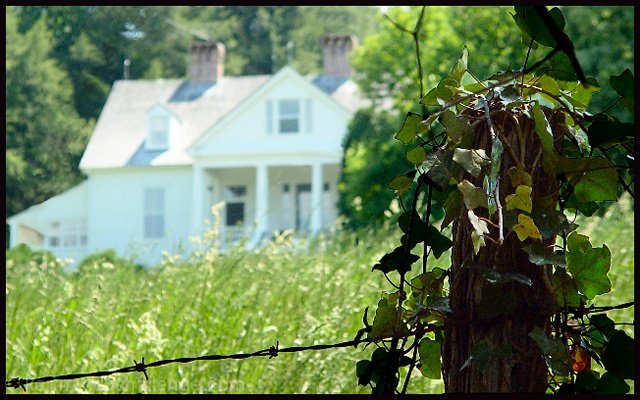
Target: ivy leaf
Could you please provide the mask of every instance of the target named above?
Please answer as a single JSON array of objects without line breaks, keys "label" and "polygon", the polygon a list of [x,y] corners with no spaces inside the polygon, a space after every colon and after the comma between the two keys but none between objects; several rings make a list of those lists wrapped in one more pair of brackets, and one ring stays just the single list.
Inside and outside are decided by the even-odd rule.
[{"label": "ivy leaf", "polygon": [[422,124],[422,117],[415,113],[409,112],[405,117],[401,129],[396,133],[395,138],[406,144],[410,143],[416,136],[427,131],[427,126],[424,124]]},{"label": "ivy leaf", "polygon": [[482,167],[490,163],[490,160],[483,149],[474,149],[470,150],[466,149],[454,148],[453,160],[459,164],[468,172],[473,176],[476,177],[480,174]]},{"label": "ivy leaf", "polygon": [[405,175],[401,175],[395,177],[389,182],[388,187],[396,191],[395,196],[399,196],[405,193],[410,189],[413,179]]},{"label": "ivy leaf", "polygon": [[427,155],[425,149],[421,146],[417,146],[412,149],[406,152],[406,157],[408,161],[415,165],[421,165],[425,160]]},{"label": "ivy leaf", "polygon": [[523,165],[519,165],[511,168],[507,171],[508,176],[510,177],[511,183],[513,187],[517,187],[523,185],[531,187],[532,186],[532,182],[530,174],[525,171]]},{"label": "ivy leaf", "polygon": [[410,253],[406,262],[404,258],[405,250],[405,245],[399,246],[390,253],[385,254],[379,261],[378,263],[373,266],[372,271],[377,270],[387,273],[394,271],[398,271],[398,273],[403,273],[408,271],[411,269],[411,265],[421,257]]},{"label": "ivy leaf", "polygon": [[432,226],[428,226],[426,236],[425,244],[431,247],[433,254],[436,259],[439,259],[442,254],[452,247],[452,242],[449,238],[439,232],[436,228]]},{"label": "ivy leaf", "polygon": [[530,238],[542,240],[542,237],[539,231],[532,218],[523,214],[518,214],[518,223],[513,228],[517,235],[519,240],[523,241],[530,237]]},{"label": "ivy leaf", "polygon": [[472,264],[468,265],[465,265],[465,267],[479,271],[484,279],[488,282],[492,284],[500,284],[512,282],[518,282],[524,284],[528,286],[532,286],[532,280],[528,277],[524,275],[517,273],[503,273],[491,268],[476,264]]},{"label": "ivy leaf", "polygon": [[540,140],[544,156],[543,161],[543,165],[546,171],[550,173],[554,171],[554,166],[557,156],[555,151],[553,134],[549,123],[539,103],[534,101],[532,109],[535,125],[535,130]]},{"label": "ivy leaf", "polygon": [[[375,341],[378,341],[382,339],[391,337],[394,335],[394,331],[397,319],[402,317],[398,313],[395,302],[389,302],[387,298],[382,298],[378,303],[378,305],[371,330],[368,334],[368,338]],[[398,324],[398,335],[405,335],[408,333],[408,329],[404,323],[401,320]]]},{"label": "ivy leaf", "polygon": [[600,248],[592,248],[588,236],[583,235],[573,232],[567,237],[567,268],[574,278],[576,282],[578,289],[590,300],[596,296],[611,291],[611,283],[607,275],[610,268],[611,258],[611,254],[609,249],[605,244]]},{"label": "ivy leaf", "polygon": [[547,363],[554,373],[555,374],[561,376],[568,376],[571,372],[571,358],[567,355],[564,344],[560,338],[556,337],[553,338],[548,336],[541,328],[536,327],[528,334],[538,345],[546,359]]},{"label": "ivy leaf", "polygon": [[471,233],[471,237],[474,248],[474,254],[477,254],[480,248],[485,246],[484,234],[489,232],[487,222],[478,218],[472,210],[468,210],[468,218],[474,229]]},{"label": "ivy leaf", "polygon": [[567,99],[575,108],[579,108],[585,110],[591,101],[592,95],[595,92],[601,90],[599,84],[595,78],[589,77],[587,81],[588,86],[580,82],[570,91],[563,92],[563,97]]},{"label": "ivy leaf", "polygon": [[420,103],[427,106],[443,106],[452,99],[455,93],[443,80],[436,87],[432,89],[421,99]]},{"label": "ivy leaf", "polygon": [[570,158],[560,157],[558,160],[558,172],[564,173],[569,181],[574,184],[573,193],[579,203],[586,203],[596,201],[613,201],[617,200],[617,181],[618,175],[617,171],[605,157],[581,158]]},{"label": "ivy leaf", "polygon": [[510,345],[503,345],[497,346],[491,343],[484,341],[479,343],[478,343],[470,350],[470,354],[467,360],[466,359],[459,371],[463,371],[464,369],[474,365],[481,370],[486,368],[490,362],[499,358],[507,358],[512,357],[512,349]]},{"label": "ivy leaf", "polygon": [[620,75],[616,76],[611,76],[609,81],[611,86],[621,98],[620,103],[626,108],[630,111],[634,112],[634,105],[635,101],[634,98],[635,94],[634,90],[636,86],[634,79],[633,74],[627,67]]},{"label": "ivy leaf", "polygon": [[635,362],[635,351],[634,340],[621,330],[615,330],[603,352],[602,357],[603,364],[607,371],[614,374],[621,379],[634,379],[635,373],[634,360]]},{"label": "ivy leaf", "polygon": [[509,210],[519,209],[528,213],[531,213],[532,209],[532,203],[531,199],[532,187],[524,185],[519,185],[516,189],[515,194],[511,194],[505,197],[506,205],[506,209]]},{"label": "ivy leaf", "polygon": [[[532,6],[514,6],[515,15],[512,14],[517,26],[532,39],[546,47],[556,47],[557,43],[554,37]],[[562,12],[556,7],[555,7],[548,11],[551,17],[561,30],[565,25],[565,21]]]},{"label": "ivy leaf", "polygon": [[630,388],[628,384],[621,378],[610,372],[605,372],[600,379],[597,384],[597,392],[600,394],[625,394],[629,392]]},{"label": "ivy leaf", "polygon": [[541,243],[536,241],[527,246],[523,247],[523,251],[527,252],[530,263],[541,266],[551,264],[561,268],[566,268],[565,255],[559,251],[554,252],[552,246],[546,246]]},{"label": "ivy leaf", "polygon": [[615,323],[608,317],[604,314],[589,315],[589,322],[599,331],[602,336],[602,338],[607,344],[615,332]]},{"label": "ivy leaf", "polygon": [[369,360],[361,360],[356,363],[356,375],[358,378],[358,384],[363,386],[367,386],[370,382],[371,378],[371,367],[370,369],[371,361]]},{"label": "ivy leaf", "polygon": [[459,216],[462,209],[463,199],[462,193],[458,190],[453,190],[446,199],[444,203],[444,207],[446,215],[441,225],[441,229],[443,229],[449,225],[455,218]]},{"label": "ivy leaf", "polygon": [[456,63],[452,68],[448,76],[448,77],[456,82],[456,86],[459,86],[462,78],[467,69],[468,53],[468,49],[464,45],[462,53],[459,59]]},{"label": "ivy leaf", "polygon": [[557,304],[561,307],[569,306],[570,307],[579,307],[582,302],[586,301],[586,297],[578,292],[578,289],[574,279],[563,269],[557,269],[552,276],[552,285],[554,288]]},{"label": "ivy leaf", "polygon": [[427,337],[423,337],[419,343],[418,348],[418,352],[420,359],[420,363],[418,367],[423,376],[432,379],[441,379],[441,373],[442,364],[441,359],[441,347],[440,343]]},{"label": "ivy leaf", "polygon": [[455,113],[450,110],[446,110],[440,115],[439,119],[446,129],[447,135],[447,141],[448,147],[454,147],[464,142],[468,142],[472,133],[470,125],[465,118],[459,118]]},{"label": "ivy leaf", "polygon": [[589,143],[594,147],[609,146],[624,142],[633,140],[634,136],[634,124],[622,122],[608,118],[606,119],[598,119],[592,122],[587,129],[586,133],[589,139]]},{"label": "ivy leaf", "polygon": [[467,209],[471,210],[477,207],[483,207],[488,208],[488,199],[486,194],[483,189],[476,187],[472,183],[465,179],[457,185],[458,189],[462,194],[464,203]]},{"label": "ivy leaf", "polygon": [[436,267],[432,270],[421,274],[415,277],[411,280],[411,286],[415,288],[416,291],[432,295],[441,295],[444,281],[447,275],[445,270]]}]

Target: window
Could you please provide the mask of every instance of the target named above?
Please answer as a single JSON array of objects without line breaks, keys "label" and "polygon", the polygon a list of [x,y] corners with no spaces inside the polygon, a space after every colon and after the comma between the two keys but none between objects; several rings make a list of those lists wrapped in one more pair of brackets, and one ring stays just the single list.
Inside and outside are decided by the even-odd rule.
[{"label": "window", "polygon": [[48,237],[49,246],[52,247],[59,247],[60,245],[60,223],[59,221],[55,221],[50,224],[50,227]]},{"label": "window", "polygon": [[271,100],[267,100],[265,114],[266,112],[266,131],[269,136],[273,133],[273,121],[272,123],[273,115],[273,109],[272,102]]},{"label": "window", "polygon": [[149,131],[146,146],[148,150],[166,150],[169,146],[169,118],[165,115],[151,115],[149,118]]},{"label": "window", "polygon": [[299,133],[300,115],[300,106],[299,101],[294,99],[295,100],[279,100],[279,133]]},{"label": "window", "polygon": [[229,186],[225,188],[226,211],[226,226],[240,226],[244,225],[245,215],[244,216],[245,210],[246,186]]},{"label": "window", "polygon": [[162,238],[164,235],[164,189],[160,188],[150,188],[144,190],[144,207],[143,211],[144,219],[144,238]]}]

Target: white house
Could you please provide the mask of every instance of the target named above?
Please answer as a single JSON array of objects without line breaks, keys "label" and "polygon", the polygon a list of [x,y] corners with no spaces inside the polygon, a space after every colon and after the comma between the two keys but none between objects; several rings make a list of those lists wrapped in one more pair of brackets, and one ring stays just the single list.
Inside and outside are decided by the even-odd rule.
[{"label": "white house", "polygon": [[337,185],[342,157],[342,141],[354,111],[367,104],[358,94],[355,84],[350,80],[349,51],[357,45],[357,38],[347,35],[327,35],[322,40],[324,74],[304,77],[288,65],[273,75],[227,77],[223,75],[225,51],[223,44],[208,40],[191,42],[190,51],[189,80],[121,80],[114,83],[80,163],[80,167],[89,179],[72,189],[9,218],[11,247],[22,242],[34,248],[50,250],[60,257],[78,260],[94,252],[112,248],[120,255],[132,257],[142,263],[153,264],[160,260],[162,250],[173,252],[189,246],[188,236],[201,234],[213,204],[226,202],[221,214],[223,237],[247,236],[254,245],[274,231],[289,229],[313,233],[329,228],[336,218]]}]

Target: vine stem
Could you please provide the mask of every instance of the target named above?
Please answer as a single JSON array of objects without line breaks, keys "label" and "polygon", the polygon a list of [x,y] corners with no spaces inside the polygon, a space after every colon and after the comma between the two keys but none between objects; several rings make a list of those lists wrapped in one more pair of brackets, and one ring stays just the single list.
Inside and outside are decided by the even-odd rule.
[{"label": "vine stem", "polygon": [[[499,197],[499,179],[496,183],[494,190],[494,196],[496,204],[498,215],[498,223],[499,233],[498,244],[502,244],[504,241],[504,227],[502,207]],[[484,95],[480,95],[479,98],[483,106],[485,113],[485,118],[487,122],[489,129],[492,145],[495,140],[499,140],[492,122],[490,115],[490,111],[488,103]]]}]

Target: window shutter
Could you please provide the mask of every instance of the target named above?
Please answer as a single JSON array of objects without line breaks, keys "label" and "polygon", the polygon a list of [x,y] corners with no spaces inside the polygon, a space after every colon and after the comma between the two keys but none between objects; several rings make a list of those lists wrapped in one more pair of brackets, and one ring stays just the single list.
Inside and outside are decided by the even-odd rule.
[{"label": "window shutter", "polygon": [[305,132],[308,133],[312,133],[313,129],[313,109],[312,105],[313,103],[311,98],[306,98],[305,101]]},{"label": "window shutter", "polygon": [[272,100],[267,100],[266,103],[266,131],[269,136],[273,133],[273,104]]}]

